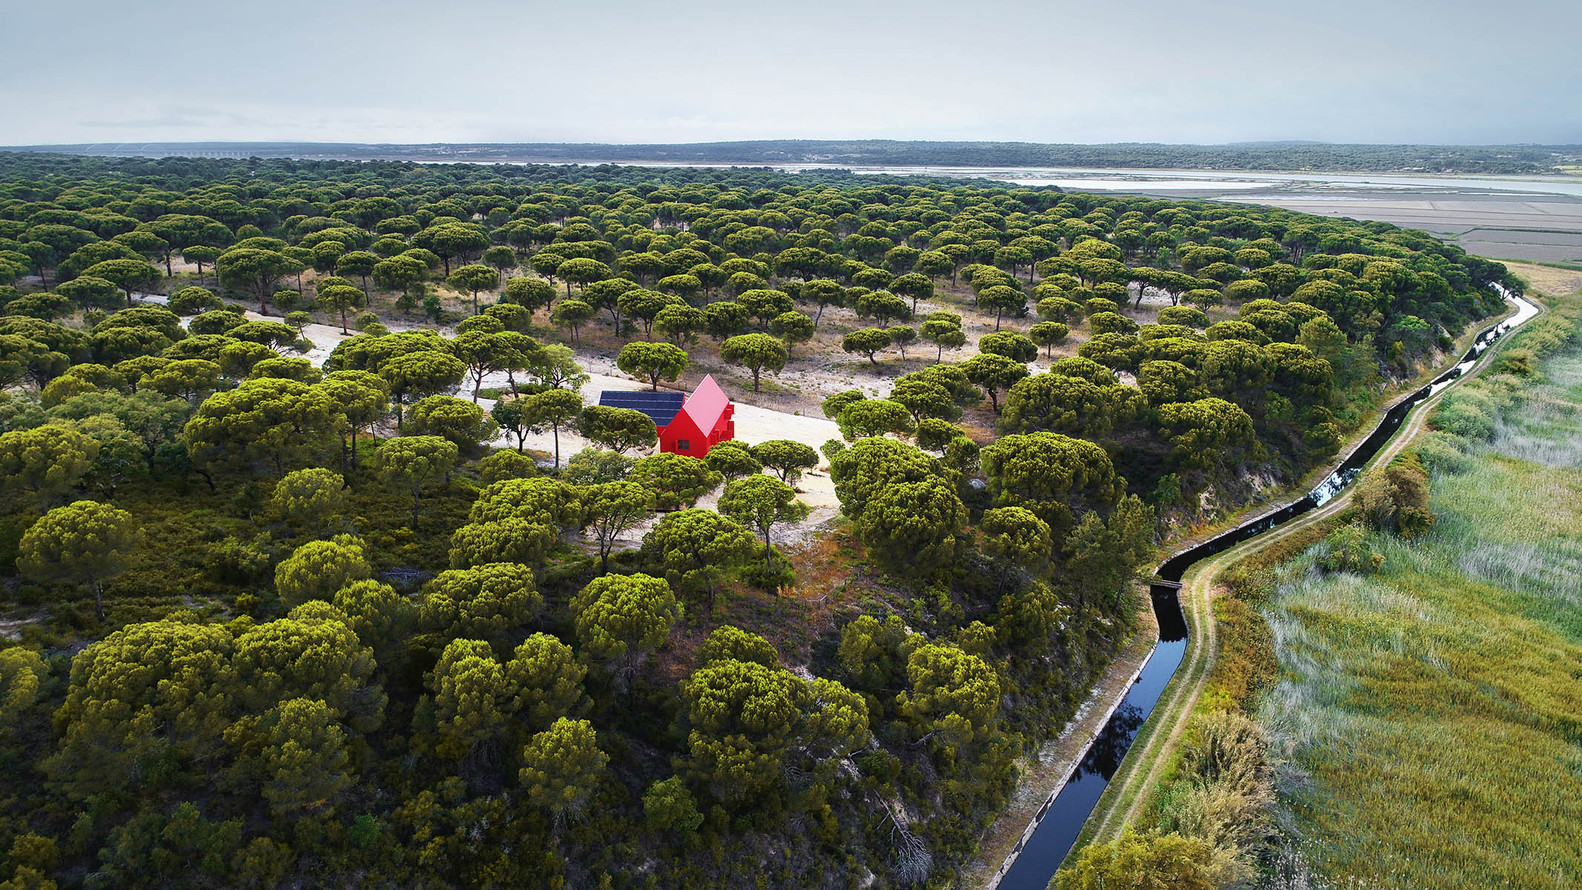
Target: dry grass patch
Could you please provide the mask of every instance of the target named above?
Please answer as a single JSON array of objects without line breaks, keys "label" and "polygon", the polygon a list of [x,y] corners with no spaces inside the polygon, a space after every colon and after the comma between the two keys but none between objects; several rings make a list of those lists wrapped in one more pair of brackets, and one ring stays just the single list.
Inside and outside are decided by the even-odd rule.
[{"label": "dry grass patch", "polygon": [[1507,268],[1524,280],[1528,285],[1544,294],[1552,296],[1564,296],[1582,290],[1582,270],[1577,270],[1527,263],[1504,261]]}]

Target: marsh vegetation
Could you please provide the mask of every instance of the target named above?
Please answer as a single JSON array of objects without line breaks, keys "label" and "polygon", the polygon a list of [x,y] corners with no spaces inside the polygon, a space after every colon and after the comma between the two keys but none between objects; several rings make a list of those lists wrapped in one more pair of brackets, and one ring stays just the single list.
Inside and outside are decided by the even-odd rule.
[{"label": "marsh vegetation", "polygon": [[[1266,886],[1566,887],[1582,875],[1582,756],[1578,753],[1582,663],[1582,473],[1582,351],[1577,350],[1579,296],[1553,300],[1553,311],[1514,337],[1487,372],[1448,395],[1432,418],[1433,430],[1371,484],[1339,521],[1282,542],[1237,566],[1215,607],[1222,639],[1219,658],[1172,777],[1153,800],[1150,827],[1199,839],[1243,865],[1242,878]],[[1429,516],[1393,508],[1412,501],[1422,471]],[[1226,726],[1243,725],[1244,745],[1225,743]],[[1204,769],[1204,747],[1220,752],[1221,764]]]}]

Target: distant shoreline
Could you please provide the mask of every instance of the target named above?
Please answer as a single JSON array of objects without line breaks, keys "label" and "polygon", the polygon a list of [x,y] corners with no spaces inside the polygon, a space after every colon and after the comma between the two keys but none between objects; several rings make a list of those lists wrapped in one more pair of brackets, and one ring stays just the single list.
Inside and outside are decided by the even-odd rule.
[{"label": "distant shoreline", "polygon": [[1219,145],[1181,145],[1144,143],[1072,144],[858,140],[769,140],[745,142],[654,144],[555,143],[401,144],[276,142],[116,142],[11,146],[0,150],[111,157],[290,158],[309,160],[365,160],[495,164],[615,164],[645,166],[758,166],[823,169],[886,167],[1136,170],[1267,173],[1389,174],[1415,176],[1535,176],[1579,180],[1572,170],[1582,170],[1582,145],[1391,145],[1278,142]]}]

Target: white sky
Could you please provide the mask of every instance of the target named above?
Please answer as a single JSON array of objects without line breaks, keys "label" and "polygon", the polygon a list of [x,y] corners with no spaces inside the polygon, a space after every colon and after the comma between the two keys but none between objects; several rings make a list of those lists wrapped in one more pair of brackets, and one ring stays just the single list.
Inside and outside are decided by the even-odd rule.
[{"label": "white sky", "polygon": [[800,0],[778,4],[692,0],[666,2],[493,0],[286,0],[265,4],[215,0],[2,0],[6,52],[0,60],[0,144],[219,140],[393,142],[565,141],[678,142],[777,138],[955,139],[1054,142],[1220,142],[1284,138],[1350,142],[1582,143],[1582,65],[1576,61],[1582,6],[1577,0],[1335,0],[1309,3],[1110,0],[891,2]]}]

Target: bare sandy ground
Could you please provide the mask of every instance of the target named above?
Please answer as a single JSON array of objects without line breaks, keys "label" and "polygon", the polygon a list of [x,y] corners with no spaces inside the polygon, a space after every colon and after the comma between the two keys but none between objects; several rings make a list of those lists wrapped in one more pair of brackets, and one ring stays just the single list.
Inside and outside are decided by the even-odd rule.
[{"label": "bare sandy ground", "polygon": [[[842,437],[837,425],[827,419],[771,409],[743,402],[735,399],[736,440],[751,445],[778,438],[800,442],[818,450],[825,442]],[[811,508],[808,519],[776,528],[773,537],[776,544],[789,544],[803,539],[839,512],[838,500],[822,459],[820,467],[802,474],[797,486],[800,499]],[[596,404],[603,390],[647,390],[646,384],[624,376],[609,362],[596,356],[578,355],[591,375],[581,392],[586,404]],[[319,368],[338,344],[347,338],[336,325],[312,324],[305,326],[302,334],[314,344],[312,349],[302,355]],[[553,432],[528,435],[523,444],[544,466],[552,465],[555,444]],[[563,462],[590,443],[572,430],[560,431],[560,453]],[[635,547],[658,517],[631,529],[619,540],[626,547]],[[507,376],[502,373],[485,376],[483,388],[507,388]],[[701,498],[698,507],[715,507],[721,492],[719,488]],[[515,438],[503,433],[493,442],[498,448],[516,448]],[[495,406],[495,400],[480,398],[477,403],[487,412]],[[465,385],[456,396],[468,399],[471,390]],[[249,311],[247,318],[278,321]],[[147,297],[148,302],[163,302],[163,298]],[[404,328],[392,323],[392,331]]]},{"label": "bare sandy ground", "polygon": [[[838,426],[829,420],[779,411],[745,403],[737,399],[735,405],[736,440],[751,445],[770,440],[785,439],[803,443],[817,450],[828,440],[841,438]],[[803,474],[797,485],[800,499],[812,509],[807,520],[775,528],[773,538],[777,545],[801,540],[840,511],[826,463],[818,467]],[[586,404],[597,404],[600,392],[607,390],[641,390],[649,387],[631,379],[606,373],[590,373],[590,381],[580,390]],[[528,435],[525,441],[526,448],[539,454],[539,463],[551,464],[555,446],[553,432]],[[563,461],[590,444],[573,431],[563,429],[560,433],[560,453]],[[625,546],[636,546],[656,518],[632,529],[620,539]],[[699,501],[699,507],[714,507],[721,492],[718,488]],[[484,378],[485,387],[506,385],[505,375],[492,375]],[[500,447],[515,447],[514,437],[503,434],[495,443]],[[495,404],[492,400],[480,399],[478,403],[488,411]]]}]

